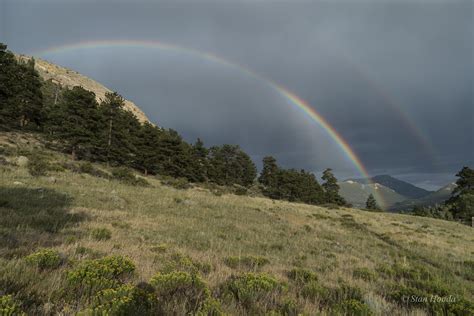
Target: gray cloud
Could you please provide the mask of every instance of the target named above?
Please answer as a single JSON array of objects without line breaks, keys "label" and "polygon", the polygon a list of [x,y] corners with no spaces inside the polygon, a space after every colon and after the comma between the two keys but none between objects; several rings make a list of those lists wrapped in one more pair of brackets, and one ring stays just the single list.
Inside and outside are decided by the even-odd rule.
[{"label": "gray cloud", "polygon": [[[25,53],[60,44],[96,39],[141,39],[158,40],[213,53],[248,67],[284,86],[306,100],[345,138],[370,171],[398,174],[417,183],[440,183],[464,164],[473,164],[474,120],[473,3],[469,1],[241,1],[163,1],[7,1],[0,2],[0,38],[14,50]],[[115,89],[142,107],[158,124],[178,130],[190,141],[201,136],[208,144],[239,143],[257,160],[266,154],[273,154],[287,167],[302,167],[317,172],[327,167],[333,167],[340,177],[353,177],[356,170],[325,132],[263,82],[230,68],[201,59],[197,56],[146,49],[111,48],[84,50],[43,56],[50,60],[77,70]]]}]

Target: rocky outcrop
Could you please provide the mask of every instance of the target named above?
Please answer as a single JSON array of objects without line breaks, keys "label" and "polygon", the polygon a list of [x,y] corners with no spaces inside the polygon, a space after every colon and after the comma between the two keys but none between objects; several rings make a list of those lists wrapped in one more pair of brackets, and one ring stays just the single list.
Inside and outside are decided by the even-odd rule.
[{"label": "rocky outcrop", "polygon": [[[105,92],[111,92],[111,90],[99,83],[75,71],[51,63],[41,59],[35,58],[35,68],[44,80],[52,80],[56,83],[58,83],[65,87],[71,88],[75,86],[81,86],[85,89],[94,92],[98,101],[99,102],[105,98]],[[131,101],[125,100],[125,109],[133,113],[137,117],[140,122],[150,122],[141,109]],[[32,57],[23,55],[17,55],[17,58],[21,60],[28,60]]]}]

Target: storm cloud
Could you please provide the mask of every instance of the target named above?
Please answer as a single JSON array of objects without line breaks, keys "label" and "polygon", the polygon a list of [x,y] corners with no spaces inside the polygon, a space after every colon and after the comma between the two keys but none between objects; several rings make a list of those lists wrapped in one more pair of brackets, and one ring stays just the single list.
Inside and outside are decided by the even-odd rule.
[{"label": "storm cloud", "polygon": [[[472,1],[169,1],[4,1],[0,1],[0,40],[15,52],[33,54],[49,47],[90,40],[155,40],[214,54],[247,68],[287,88],[305,100],[327,120],[351,146],[371,174],[388,173],[428,188],[436,188],[452,180],[454,173],[464,165],[474,165],[473,29],[474,23]],[[207,144],[238,143],[258,162],[265,155],[273,155],[286,167],[304,168],[317,173],[327,167],[332,167],[341,178],[358,176],[357,171],[327,132],[263,81],[253,77],[235,67],[228,67],[185,51],[167,51],[151,48],[103,47],[44,53],[40,57],[78,71],[119,92],[142,108],[151,120],[159,125],[176,129],[190,142],[201,136]]]}]

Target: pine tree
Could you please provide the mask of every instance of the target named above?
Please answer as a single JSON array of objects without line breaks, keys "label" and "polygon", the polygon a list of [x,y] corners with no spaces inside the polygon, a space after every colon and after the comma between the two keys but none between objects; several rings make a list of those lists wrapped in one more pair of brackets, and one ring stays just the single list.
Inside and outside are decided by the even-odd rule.
[{"label": "pine tree", "polygon": [[211,147],[209,151],[209,173],[208,171],[209,180],[220,185],[231,185],[236,184],[247,187],[253,184],[256,177],[256,167],[248,155],[241,150],[239,146],[226,144],[224,145]]},{"label": "pine tree", "polygon": [[106,127],[104,131],[105,137],[106,139],[102,140],[107,143],[104,144],[105,148],[103,148],[105,152],[106,160],[109,163],[111,159],[112,150],[116,153],[118,150],[122,155],[125,154],[119,143],[122,139],[119,134],[124,134],[118,132],[122,126],[117,126],[117,124],[114,126],[120,115],[124,105],[124,100],[119,94],[115,92],[111,93],[106,91],[104,102],[103,100],[100,105],[101,114],[105,120]]},{"label": "pine tree", "polygon": [[207,158],[209,151],[204,145],[203,141],[199,137],[192,147],[193,163],[192,169],[193,177],[195,182],[205,182],[208,178],[207,174],[209,165]]},{"label": "pine tree", "polygon": [[366,202],[366,209],[371,210],[380,210],[379,206],[378,206],[375,198],[374,198],[373,194],[370,194]]},{"label": "pine tree", "polygon": [[11,52],[7,50],[7,46],[0,42],[0,124],[5,128],[25,128],[30,122],[34,122],[37,126],[41,124],[42,120],[42,110],[43,104],[41,86],[41,80],[38,74],[34,68],[34,59],[30,59],[26,62],[19,62]]},{"label": "pine tree", "polygon": [[147,122],[145,122],[140,128],[139,134],[138,134],[136,147],[137,149],[137,155],[134,167],[142,171],[146,175],[150,174],[155,174],[159,172],[158,168],[159,164],[158,152],[159,148],[161,130]]},{"label": "pine tree", "polygon": [[474,170],[468,167],[464,167],[455,175],[459,178],[456,182],[457,187],[453,191],[451,198],[445,203],[451,207],[451,211],[455,219],[460,220],[464,222],[470,222],[474,216]]},{"label": "pine tree", "polygon": [[268,156],[263,158],[263,166],[262,171],[258,180],[262,185],[266,186],[273,187],[277,181],[278,174],[279,168],[274,157],[270,156]]},{"label": "pine tree", "polygon": [[332,174],[332,169],[328,168],[323,173],[322,179],[325,181],[322,185],[324,189],[326,197],[326,202],[329,203],[333,203],[339,205],[346,205],[346,200],[345,202],[344,198],[339,195],[339,185],[338,185],[336,177]]},{"label": "pine tree", "polygon": [[79,158],[82,159],[90,159],[99,147],[100,123],[100,115],[98,109],[98,105],[96,101],[95,94],[80,87],[75,87],[64,92],[64,99],[58,106],[53,113],[48,128],[54,138],[64,145],[64,149],[70,153],[73,159]]}]

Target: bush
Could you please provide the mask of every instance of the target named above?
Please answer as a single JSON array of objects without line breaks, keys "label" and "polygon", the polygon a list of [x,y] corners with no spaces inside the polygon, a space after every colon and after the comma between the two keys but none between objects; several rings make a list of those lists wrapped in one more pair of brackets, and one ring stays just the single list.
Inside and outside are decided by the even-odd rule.
[{"label": "bush", "polygon": [[168,177],[164,177],[160,180],[163,185],[170,186],[176,189],[180,190],[184,190],[188,189],[192,187],[188,180],[185,178],[178,178]]},{"label": "bush", "polygon": [[107,178],[107,173],[106,173],[101,170],[96,168],[89,162],[84,162],[79,165],[78,171],[81,173],[83,173],[91,175],[97,177],[103,178]]},{"label": "bush", "polygon": [[5,296],[0,296],[0,315],[5,316],[10,316],[25,315],[27,314],[23,313],[21,309],[19,304],[15,301],[11,295],[3,295]]},{"label": "bush", "polygon": [[344,315],[351,315],[364,316],[373,315],[373,313],[370,309],[368,305],[358,300],[353,299],[349,299],[344,301],[333,308],[333,310],[340,313]]},{"label": "bush", "polygon": [[183,271],[188,272],[194,274],[200,273],[207,274],[211,271],[212,267],[209,263],[202,263],[194,260],[190,257],[182,254],[176,253],[171,256],[171,260],[159,271],[165,273],[169,273],[175,271]]},{"label": "bush", "polygon": [[313,272],[310,270],[302,268],[294,268],[287,273],[288,278],[300,284],[306,284],[310,282],[314,282],[317,281],[317,275]]},{"label": "bush", "polygon": [[278,309],[279,311],[278,315],[291,316],[293,316],[302,315],[302,314],[297,304],[294,300],[288,299],[281,304],[280,305]]},{"label": "bush", "polygon": [[238,257],[236,256],[232,256],[224,259],[224,262],[228,267],[236,269],[239,268],[255,270],[269,263],[268,259],[263,257],[247,256]]},{"label": "bush", "polygon": [[108,240],[110,239],[112,234],[111,231],[106,228],[96,228],[91,231],[91,235],[95,240],[100,241],[104,240]]},{"label": "bush", "polygon": [[276,279],[266,274],[247,273],[245,274],[236,276],[232,276],[221,286],[221,292],[224,297],[229,297],[235,300],[240,305],[249,312],[254,313],[259,313],[259,309],[263,308],[266,309],[276,306],[279,296],[286,287]]},{"label": "bush", "polygon": [[26,257],[25,258],[26,262],[37,267],[41,269],[53,269],[58,267],[61,265],[62,261],[60,254],[56,251],[52,249],[42,249]]},{"label": "bush", "polygon": [[236,184],[235,183],[232,187],[233,191],[235,195],[244,196],[248,194],[248,189],[246,187]]},{"label": "bush", "polygon": [[209,298],[204,301],[196,315],[199,316],[222,316],[227,315],[222,310],[221,304],[218,300],[211,298]]},{"label": "bush", "polygon": [[89,260],[83,262],[77,267],[67,274],[67,279],[71,286],[80,291],[85,292],[89,294],[104,289],[117,287],[123,283],[125,277],[131,274],[135,269],[135,265],[130,259],[119,256],[110,256],[101,259]]},{"label": "bush", "polygon": [[27,167],[29,174],[35,177],[44,176],[48,175],[48,171],[51,171],[51,165],[44,158],[37,155],[33,156],[31,156],[27,163]]},{"label": "bush", "polygon": [[356,268],[353,272],[353,277],[367,281],[374,281],[376,278],[376,274],[368,269],[369,268],[362,267],[364,268]]},{"label": "bush", "polygon": [[210,291],[202,279],[197,275],[182,271],[176,271],[168,273],[158,273],[150,280],[150,284],[154,287],[159,301],[164,307],[164,314],[170,313],[170,309],[181,307],[186,314],[196,312],[203,307],[204,303],[210,298]]},{"label": "bush", "polygon": [[136,177],[132,171],[128,168],[124,167],[119,167],[121,168],[115,168],[112,172],[112,179],[118,180],[126,184],[132,185],[135,186],[149,186],[150,184],[144,179]]},{"label": "bush", "polygon": [[87,310],[85,314],[100,315],[155,315],[156,313],[157,304],[156,299],[152,292],[148,291],[145,289],[129,285],[123,285],[116,288],[103,290],[97,293],[93,301],[92,307]]},{"label": "bush", "polygon": [[324,287],[315,281],[311,281],[303,285],[300,291],[302,297],[312,300],[318,300],[322,302],[324,302],[328,301],[328,297],[329,291]]}]

